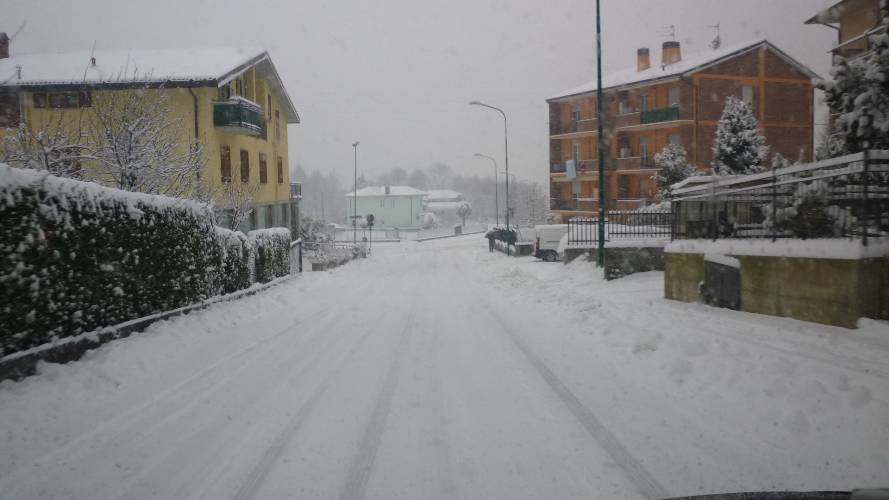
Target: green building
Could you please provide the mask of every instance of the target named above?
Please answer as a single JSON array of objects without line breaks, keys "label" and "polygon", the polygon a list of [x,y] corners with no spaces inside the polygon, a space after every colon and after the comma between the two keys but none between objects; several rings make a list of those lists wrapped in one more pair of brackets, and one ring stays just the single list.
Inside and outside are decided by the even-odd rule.
[{"label": "green building", "polygon": [[410,228],[422,226],[424,221],[425,205],[425,192],[406,186],[369,186],[350,193],[346,194],[347,206],[347,215],[346,224],[351,226],[351,218],[356,212],[354,203],[357,203],[357,215],[359,219],[359,225],[364,225],[368,214],[373,214],[375,228]]}]

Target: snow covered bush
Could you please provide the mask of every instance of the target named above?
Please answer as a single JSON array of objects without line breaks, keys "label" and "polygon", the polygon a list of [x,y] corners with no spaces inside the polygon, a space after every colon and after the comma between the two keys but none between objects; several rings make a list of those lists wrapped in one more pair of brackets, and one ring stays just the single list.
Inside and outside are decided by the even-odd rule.
[{"label": "snow covered bush", "polygon": [[720,175],[730,175],[755,173],[761,171],[763,162],[767,159],[768,150],[751,106],[742,100],[729,95],[717,127],[713,150],[713,171]]},{"label": "snow covered bush", "polygon": [[226,294],[250,287],[252,282],[255,252],[253,244],[243,233],[218,227],[216,227],[217,234],[221,248],[221,279],[222,293]]},{"label": "snow covered bush", "polygon": [[107,188],[95,184],[56,177],[36,170],[22,170],[0,165],[0,343],[0,353],[26,349],[52,340],[191,304],[219,293],[221,288],[220,272],[221,250],[209,210],[206,206],[192,202]]},{"label": "snow covered bush", "polygon": [[770,203],[763,208],[765,219],[763,226],[767,231],[790,235],[797,238],[807,239],[812,238],[834,237],[843,235],[851,222],[848,212],[844,209],[838,206],[830,204],[830,184],[823,180],[816,180],[811,182],[799,184],[794,193],[791,206],[774,208]]},{"label": "snow covered bush", "polygon": [[[865,149],[889,149],[889,34],[884,31],[878,34],[867,35],[871,42],[872,50],[859,58],[849,60],[839,57],[831,70],[832,81],[823,81],[818,83],[818,88],[825,92],[825,101],[836,116],[833,121],[834,134],[830,143],[830,157],[859,152]],[[889,26],[889,2],[881,0],[881,26]]]},{"label": "snow covered bush", "polygon": [[247,234],[255,250],[255,281],[264,283],[290,273],[290,250],[291,236],[288,228],[270,228],[251,231]]},{"label": "snow covered bush", "polygon": [[668,200],[671,196],[671,186],[686,179],[691,176],[696,174],[697,169],[688,163],[686,150],[681,146],[677,144],[667,144],[662,151],[654,155],[654,164],[658,171],[652,178],[659,189],[656,197],[658,201]]}]

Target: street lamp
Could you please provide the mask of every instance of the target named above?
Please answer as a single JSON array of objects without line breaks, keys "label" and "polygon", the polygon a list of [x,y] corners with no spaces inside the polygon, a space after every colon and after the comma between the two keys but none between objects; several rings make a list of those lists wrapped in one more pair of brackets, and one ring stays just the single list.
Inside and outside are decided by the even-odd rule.
[{"label": "street lamp", "polygon": [[353,203],[353,245],[357,243],[357,192],[358,188],[357,183],[357,148],[359,144],[359,141],[355,141],[352,145],[354,150],[354,180]]},{"label": "street lamp", "polygon": [[[506,113],[501,109],[497,107],[480,102],[480,101],[475,100],[468,103],[471,105],[483,106],[498,111],[502,115],[504,122],[504,133],[505,155],[505,168],[508,175],[508,144],[507,121]],[[505,186],[506,186],[506,192],[507,204],[508,206],[509,194],[509,179],[507,175]],[[509,212],[507,209],[506,218],[506,229],[509,230],[510,220]]]},{"label": "street lamp", "polygon": [[[515,200],[510,199],[508,193],[507,195],[506,203],[507,207],[507,215],[514,214],[515,204],[510,202]],[[518,183],[516,174],[511,174],[502,170],[500,173],[505,175],[508,183],[510,177],[512,179],[513,183],[516,184]],[[516,223],[517,228],[518,227],[519,223]]]},{"label": "street lamp", "polygon": [[498,170],[495,158],[479,153],[475,153],[475,157],[487,158],[493,162],[495,177],[495,221],[496,226],[499,226],[499,194],[498,183],[497,178]]}]

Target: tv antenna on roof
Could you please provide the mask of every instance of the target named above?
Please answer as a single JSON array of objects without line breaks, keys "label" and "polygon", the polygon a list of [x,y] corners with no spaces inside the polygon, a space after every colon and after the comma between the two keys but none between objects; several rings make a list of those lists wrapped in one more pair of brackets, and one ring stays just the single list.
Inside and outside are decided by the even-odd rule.
[{"label": "tv antenna on roof", "polygon": [[714,25],[708,25],[707,27],[716,29],[716,37],[710,42],[709,46],[714,50],[720,49],[722,43],[720,33],[720,22],[718,22]]},{"label": "tv antenna on roof", "polygon": [[671,25],[667,26],[662,26],[658,34],[661,37],[665,37],[669,38],[673,41],[677,40],[676,39],[675,30],[675,25]]}]

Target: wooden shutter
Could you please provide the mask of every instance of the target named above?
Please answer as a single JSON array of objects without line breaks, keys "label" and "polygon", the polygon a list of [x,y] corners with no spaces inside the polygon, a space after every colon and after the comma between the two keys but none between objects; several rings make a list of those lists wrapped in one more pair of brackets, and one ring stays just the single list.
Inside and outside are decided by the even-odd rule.
[{"label": "wooden shutter", "polygon": [[249,154],[250,153],[246,150],[241,149],[240,152],[240,159],[241,181],[243,183],[248,183],[250,179]]},{"label": "wooden shutter", "polygon": [[231,168],[231,159],[230,148],[227,146],[222,146],[220,154],[221,156],[221,180],[224,182],[230,182],[232,177]]}]

